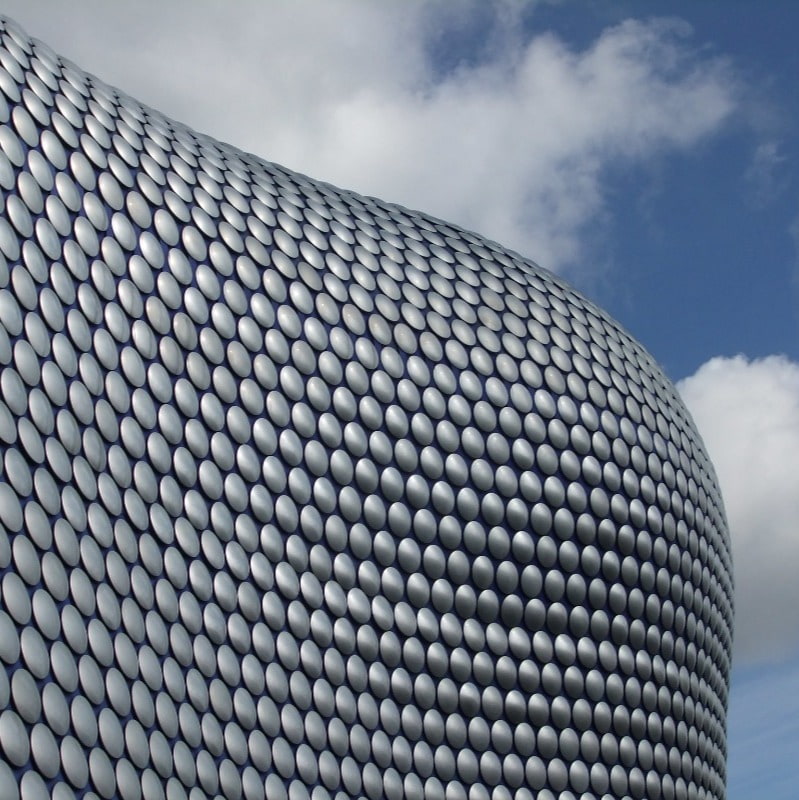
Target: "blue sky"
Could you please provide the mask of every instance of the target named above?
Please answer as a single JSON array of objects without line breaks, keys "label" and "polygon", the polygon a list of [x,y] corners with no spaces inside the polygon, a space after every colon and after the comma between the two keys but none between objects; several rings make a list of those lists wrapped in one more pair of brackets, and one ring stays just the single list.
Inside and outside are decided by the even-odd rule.
[{"label": "blue sky", "polygon": [[578,3],[462,0],[370,3],[365,0],[215,3],[106,3],[90,0],[55,5],[44,0],[7,0],[3,8],[29,31],[81,66],[156,108],[196,128],[310,175],[449,218],[510,246],[564,276],[608,310],[652,351],[681,389],[716,464],[727,506],[736,557],[737,631],[729,730],[729,799],[794,798],[799,780],[799,580],[799,175],[798,4],[789,0]]},{"label": "blue sky", "polygon": [[[677,2],[658,4],[658,13],[673,14],[691,24],[693,45],[729,60],[740,86],[741,106],[735,118],[695,150],[658,167],[655,175],[639,172],[620,184],[613,237],[617,261],[638,266],[633,279],[632,302],[656,312],[639,316],[610,292],[604,302],[654,350],[674,378],[685,377],[712,355],[744,353],[753,358],[781,352],[796,360],[799,355],[799,284],[796,279],[797,243],[793,229],[799,212],[796,177],[798,103],[793,81],[799,72],[799,54],[793,34],[799,11],[795,3],[774,0],[761,4],[734,0],[727,2]],[[598,13],[593,24],[610,23],[648,4],[616,3],[617,14]],[[547,10],[556,26],[558,17],[574,15],[572,5]],[[675,325],[674,308],[681,309]]]}]

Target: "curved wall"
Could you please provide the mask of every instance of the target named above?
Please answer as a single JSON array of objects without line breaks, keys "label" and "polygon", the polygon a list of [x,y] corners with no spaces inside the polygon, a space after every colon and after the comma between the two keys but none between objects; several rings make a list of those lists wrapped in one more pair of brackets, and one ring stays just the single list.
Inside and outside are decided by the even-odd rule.
[{"label": "curved wall", "polygon": [[700,440],[674,389],[647,353],[596,306],[549,273],[491,242],[425,215],[333,188],[195,133],[82,72],[5,20],[0,45],[0,407],[0,744],[2,797],[44,798],[389,798],[723,798],[726,708],[732,621],[729,543],[718,488]]}]

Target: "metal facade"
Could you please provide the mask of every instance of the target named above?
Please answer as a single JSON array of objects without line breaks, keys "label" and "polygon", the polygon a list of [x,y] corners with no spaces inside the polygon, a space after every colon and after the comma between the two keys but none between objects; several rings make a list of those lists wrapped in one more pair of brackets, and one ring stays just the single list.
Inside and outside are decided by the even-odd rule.
[{"label": "metal facade", "polygon": [[729,541],[714,472],[683,404],[652,358],[604,312],[553,275],[497,244],[422,214],[334,188],[196,133],[79,70],[6,20],[0,38],[0,661],[0,796],[5,799],[139,798],[502,800],[561,798],[723,798],[726,718],[733,599]]}]

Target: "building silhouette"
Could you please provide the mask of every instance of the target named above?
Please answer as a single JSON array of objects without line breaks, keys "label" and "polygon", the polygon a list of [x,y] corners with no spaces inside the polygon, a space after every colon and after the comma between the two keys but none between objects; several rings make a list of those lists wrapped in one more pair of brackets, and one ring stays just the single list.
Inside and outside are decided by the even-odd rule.
[{"label": "building silhouette", "polygon": [[693,423],[668,379],[641,346],[595,305],[547,271],[492,242],[426,215],[332,187],[194,132],[83,72],[5,19],[0,37],[0,655],[0,794],[4,798],[165,798],[490,800],[565,798],[724,798],[725,728],[732,626],[730,542],[714,473]]}]

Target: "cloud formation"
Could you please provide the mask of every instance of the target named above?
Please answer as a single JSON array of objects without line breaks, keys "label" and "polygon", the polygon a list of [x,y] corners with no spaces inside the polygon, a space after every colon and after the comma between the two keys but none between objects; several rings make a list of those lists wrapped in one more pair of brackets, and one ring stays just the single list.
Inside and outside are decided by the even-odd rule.
[{"label": "cloud formation", "polygon": [[705,363],[694,375],[680,382],[677,387],[691,412],[717,470],[732,536],[736,591],[735,655],[744,661],[773,661],[793,654],[799,646],[799,582],[796,578],[799,550],[799,365],[780,355],[751,361],[740,355],[733,358],[717,357]]},{"label": "cloud formation", "polygon": [[[586,232],[603,219],[606,170],[645,163],[659,156],[688,149],[720,129],[736,108],[739,93],[728,62],[695,50],[687,25],[673,21],[628,21],[606,30],[583,50],[574,49],[552,34],[527,34],[520,20],[535,4],[459,2],[370,3],[362,0],[280,3],[203,4],[146,0],[133,5],[100,3],[93,0],[54,6],[40,0],[9,0],[8,13],[60,51],[167,114],[264,157],[337,184],[432,213],[489,236],[555,270],[573,268],[585,255]],[[467,60],[452,60],[453,43],[469,48]]]}]

